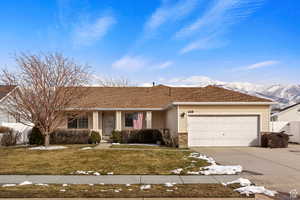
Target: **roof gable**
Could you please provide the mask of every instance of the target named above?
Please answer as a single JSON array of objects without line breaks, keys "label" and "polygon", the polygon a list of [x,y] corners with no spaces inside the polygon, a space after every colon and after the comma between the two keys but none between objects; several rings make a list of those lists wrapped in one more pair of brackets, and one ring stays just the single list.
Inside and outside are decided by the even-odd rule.
[{"label": "roof gable", "polygon": [[300,103],[296,103],[296,104],[291,105],[284,108],[279,112],[275,113],[276,115],[280,115],[281,113],[285,113],[295,109],[298,109],[296,110],[300,109]]},{"label": "roof gable", "polygon": [[0,85],[0,100],[1,100],[5,97],[12,91],[17,87],[13,85]]}]

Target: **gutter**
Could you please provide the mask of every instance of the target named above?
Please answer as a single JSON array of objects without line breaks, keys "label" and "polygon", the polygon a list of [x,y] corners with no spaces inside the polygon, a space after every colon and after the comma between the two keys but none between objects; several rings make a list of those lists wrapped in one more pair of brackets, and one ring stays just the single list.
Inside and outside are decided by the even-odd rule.
[{"label": "gutter", "polygon": [[169,109],[171,107],[181,105],[272,105],[277,103],[275,102],[173,102],[162,108],[101,108],[97,107],[91,108],[68,108],[63,110],[68,111],[82,110],[89,111],[146,111],[144,110],[153,111],[161,111]]},{"label": "gutter", "polygon": [[171,105],[273,105],[278,103],[275,102],[175,102],[171,103]]},{"label": "gutter", "polygon": [[68,111],[80,110],[91,111],[146,111],[144,110],[153,111],[161,111],[166,109],[164,108],[68,108],[63,110]]}]

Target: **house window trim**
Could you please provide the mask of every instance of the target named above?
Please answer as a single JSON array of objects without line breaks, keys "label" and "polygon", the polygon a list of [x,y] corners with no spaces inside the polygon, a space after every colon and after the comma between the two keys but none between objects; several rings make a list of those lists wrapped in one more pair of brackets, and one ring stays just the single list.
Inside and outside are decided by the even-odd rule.
[{"label": "house window trim", "polygon": [[[83,116],[75,118],[69,117],[68,116],[67,123],[67,128],[70,129],[89,129],[89,120],[88,116]],[[80,127],[80,123],[83,123],[79,121],[81,120],[79,119],[83,119],[86,120],[86,127]],[[69,124],[71,120],[75,120],[76,122],[76,127],[69,127]]]},{"label": "house window trim", "polygon": [[133,115],[132,117],[132,126],[127,126],[126,123],[126,115],[131,114],[131,115],[138,114],[135,112],[125,112],[124,115],[124,127],[127,128],[133,128],[134,127],[133,120]]}]

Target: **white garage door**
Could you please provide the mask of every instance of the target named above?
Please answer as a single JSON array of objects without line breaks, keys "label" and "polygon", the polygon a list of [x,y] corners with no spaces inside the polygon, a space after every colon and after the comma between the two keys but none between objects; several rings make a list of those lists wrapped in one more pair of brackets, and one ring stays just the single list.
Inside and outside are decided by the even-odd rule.
[{"label": "white garage door", "polygon": [[208,116],[197,115],[193,116],[188,116],[188,145],[191,146],[259,146],[258,133],[259,132],[258,125],[258,116],[214,116]]}]

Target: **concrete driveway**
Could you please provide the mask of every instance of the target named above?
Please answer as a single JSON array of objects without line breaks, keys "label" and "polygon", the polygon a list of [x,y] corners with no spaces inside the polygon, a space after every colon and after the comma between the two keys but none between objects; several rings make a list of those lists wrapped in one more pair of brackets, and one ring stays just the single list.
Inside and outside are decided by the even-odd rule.
[{"label": "concrete driveway", "polygon": [[191,148],[194,150],[201,153],[211,156],[220,164],[229,165],[234,164],[242,165],[244,170],[248,170],[241,177],[248,178],[252,181],[258,185],[262,185],[270,189],[276,190],[280,192],[288,192],[293,189],[297,189],[298,193],[300,192],[300,145],[289,145],[289,148],[281,149],[274,149],[251,147],[203,147]]}]

